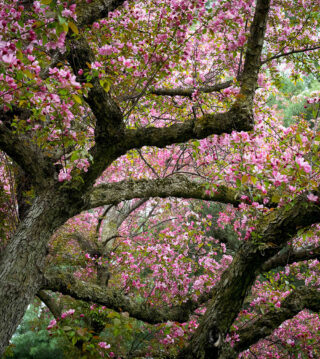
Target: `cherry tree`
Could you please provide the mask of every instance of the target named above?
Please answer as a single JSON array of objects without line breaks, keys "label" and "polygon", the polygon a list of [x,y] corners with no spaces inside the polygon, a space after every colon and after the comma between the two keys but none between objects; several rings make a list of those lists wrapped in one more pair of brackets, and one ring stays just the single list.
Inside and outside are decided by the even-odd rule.
[{"label": "cherry tree", "polygon": [[[1,18],[1,106],[0,113],[1,185],[1,202],[6,226],[2,234],[0,272],[1,354],[20,322],[27,307],[37,294],[56,316],[62,317],[62,311],[47,291],[59,292],[81,300],[94,302],[152,324],[170,322],[191,322],[192,335],[179,354],[179,358],[231,358],[272,333],[280,324],[306,309],[318,312],[320,304],[317,276],[318,262],[312,262],[307,279],[298,262],[318,258],[319,189],[318,160],[318,95],[308,99],[307,106],[313,107],[316,119],[312,125],[302,120],[289,128],[282,127],[277,110],[266,105],[269,93],[276,90],[272,83],[283,67],[296,82],[301,75],[316,72],[319,40],[316,34],[319,1],[169,1],[145,1],[97,0],[77,3],[48,0],[28,2],[2,0],[0,4]],[[69,239],[77,242],[69,248],[80,247],[96,280],[84,282],[83,272],[63,273],[46,261],[56,248],[53,243]],[[275,268],[292,264],[285,275],[294,274],[305,284],[271,297],[266,295],[267,284],[256,279]],[[225,204],[218,216],[201,218],[196,204],[185,199],[194,199]],[[252,301],[252,306],[267,302],[271,304],[239,330],[238,321],[251,319],[243,304],[259,292],[258,301]],[[155,274],[147,284],[136,277],[137,263],[147,272],[150,267]],[[149,296],[149,301],[140,302],[117,286],[110,275],[117,279],[126,291]],[[211,219],[217,222],[213,235],[204,235],[204,229],[212,226]],[[129,268],[127,275],[116,274],[115,264]],[[222,235],[231,224],[236,239]],[[140,257],[144,251],[153,255],[147,260]],[[100,348],[108,350],[108,345],[101,341]],[[195,315],[200,316],[199,323],[191,320]],[[63,320],[74,313],[70,311],[63,315]],[[133,244],[130,238],[138,236],[139,240]],[[210,250],[213,242],[220,249]],[[122,249],[122,256],[115,253],[117,248]],[[195,275],[197,266],[204,268]],[[158,216],[152,225],[153,213]],[[151,229],[156,224],[162,230]],[[83,229],[88,222],[88,233]]]}]

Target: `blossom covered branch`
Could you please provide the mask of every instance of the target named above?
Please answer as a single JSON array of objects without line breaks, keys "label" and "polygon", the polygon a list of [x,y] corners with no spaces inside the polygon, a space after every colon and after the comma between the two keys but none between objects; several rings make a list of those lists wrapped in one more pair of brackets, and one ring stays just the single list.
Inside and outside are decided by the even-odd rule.
[{"label": "blossom covered branch", "polygon": [[237,316],[245,298],[248,290],[252,285],[258,272],[260,272],[263,265],[267,260],[277,254],[281,249],[292,237],[296,235],[298,228],[309,226],[320,221],[320,209],[319,205],[309,201],[306,194],[302,194],[295,199],[289,206],[276,209],[269,214],[260,218],[259,224],[253,233],[251,233],[251,239],[241,245],[227,271],[224,272],[215,290],[215,294],[203,320],[198,327],[194,342],[192,347],[188,347],[180,354],[191,353],[196,357],[197,349],[194,345],[202,345],[203,341],[208,342],[210,336],[217,339],[212,344],[212,350],[217,350],[214,344],[219,338],[223,338]]},{"label": "blossom covered branch", "polygon": [[291,319],[301,311],[307,309],[316,312],[320,312],[320,292],[316,288],[302,287],[291,292],[281,304],[280,308],[274,311],[270,311],[261,317],[254,321],[249,323],[243,328],[239,330],[240,341],[236,342],[233,349],[238,352],[240,352],[246,349],[259,340],[268,336],[281,324],[286,320]]},{"label": "blossom covered branch", "polygon": [[190,301],[184,305],[179,306],[158,308],[146,303],[138,303],[118,289],[115,289],[103,287],[78,280],[76,280],[72,274],[55,271],[47,271],[45,274],[45,281],[42,289],[57,291],[63,294],[72,296],[73,298],[85,301],[92,302],[103,305],[110,309],[117,311],[127,312],[134,318],[153,324],[165,322],[169,320],[171,321],[184,322],[188,320],[189,316],[197,307],[197,303]]}]

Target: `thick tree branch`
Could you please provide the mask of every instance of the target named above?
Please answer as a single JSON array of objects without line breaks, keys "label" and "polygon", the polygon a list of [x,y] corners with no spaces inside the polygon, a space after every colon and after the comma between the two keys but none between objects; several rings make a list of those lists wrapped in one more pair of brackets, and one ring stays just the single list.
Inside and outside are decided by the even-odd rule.
[{"label": "thick tree branch", "polygon": [[[179,143],[194,139],[201,139],[213,134],[229,133],[234,130],[241,131],[250,131],[253,127],[252,102],[255,91],[260,64],[260,60],[269,6],[269,0],[260,0],[257,5],[255,14],[251,29],[241,81],[241,91],[238,100],[227,113],[209,114],[197,119],[163,128],[148,127],[135,130],[125,130],[121,111],[108,93],[104,91],[97,78],[91,81],[92,86],[86,99],[97,119],[95,135],[96,144],[91,150],[94,159],[93,164],[84,176],[85,186],[91,185],[95,179],[103,170],[109,164],[116,158],[131,149],[137,149],[143,146],[156,146],[161,148],[174,143]],[[91,63],[94,59],[93,53],[84,39],[80,37],[69,41],[70,47],[68,60],[76,75],[79,69],[87,69],[88,59]],[[97,1],[103,12],[106,3]],[[119,6],[119,2],[111,2],[115,6]]]},{"label": "thick tree branch", "polygon": [[134,318],[153,324],[169,321],[184,322],[188,320],[190,314],[198,306],[190,301],[187,304],[175,307],[169,307],[157,308],[146,303],[138,303],[118,290],[104,287],[76,280],[72,274],[55,271],[45,272],[45,280],[42,289],[57,291],[63,294],[71,296],[76,299],[99,304],[104,305],[108,308],[117,311],[127,312]]},{"label": "thick tree branch", "polygon": [[[238,100],[227,113],[209,114],[195,120],[191,120],[164,128],[151,127],[134,130],[124,130],[123,117],[121,112],[116,104],[100,85],[98,79],[92,80],[92,87],[89,91],[87,102],[96,116],[97,121],[95,134],[96,144],[91,150],[94,159],[94,163],[85,176],[85,184],[92,184],[94,180],[110,162],[130,149],[139,148],[143,146],[156,146],[161,148],[174,143],[179,143],[194,139],[201,139],[213,134],[230,133],[234,130],[241,131],[250,131],[253,127],[252,102],[255,90],[260,63],[260,57],[262,48],[269,2],[265,0],[258,3],[250,34],[243,72],[241,76],[241,92]],[[76,75],[79,69],[86,69],[88,58],[91,63],[94,59],[93,53],[84,39],[70,40],[70,48],[68,59]]]},{"label": "thick tree branch", "polygon": [[11,128],[11,124],[15,117],[24,120],[28,119],[31,114],[29,110],[22,109],[14,106],[13,109],[6,111],[2,108],[0,110],[0,149],[6,153],[19,165],[30,179],[32,179],[32,183],[40,187],[45,185],[48,177],[53,176],[55,169],[49,158],[46,158],[38,146],[31,141],[28,137],[14,133]]},{"label": "thick tree branch", "polygon": [[320,291],[314,288],[302,287],[295,290],[281,303],[281,307],[274,311],[269,312],[253,322],[248,323],[244,328],[238,331],[240,337],[240,341],[235,343],[234,350],[240,352],[246,349],[259,340],[269,335],[282,323],[286,320],[290,319],[304,309],[308,309],[316,312],[320,312]]},{"label": "thick tree branch", "polygon": [[109,12],[113,11],[122,5],[126,0],[95,0],[89,3],[85,3],[87,2],[78,3],[76,8],[77,18],[77,23],[81,26],[90,25],[94,22],[100,19],[108,16]]},{"label": "thick tree branch", "polygon": [[301,248],[293,250],[286,246],[285,250],[281,251],[264,263],[261,269],[262,271],[266,272],[274,268],[279,267],[283,267],[289,264],[302,261],[313,259],[320,259],[320,247],[304,249],[305,248]]},{"label": "thick tree branch", "polygon": [[121,144],[122,148],[126,148],[127,150],[140,148],[144,146],[155,146],[161,148],[176,143],[180,143],[195,139],[203,139],[210,135],[217,134],[230,133],[233,131],[249,131],[253,129],[253,117],[250,110],[243,109],[236,104],[231,109],[231,110],[225,113],[209,114],[195,120],[189,120],[183,123],[171,125],[171,126],[163,128],[150,127],[133,130],[126,130],[125,135]]},{"label": "thick tree branch", "polygon": [[251,25],[245,58],[244,67],[241,77],[241,86],[239,98],[232,108],[227,113],[210,114],[196,120],[191,120],[181,124],[176,124],[166,128],[158,128],[152,127],[126,131],[124,141],[127,149],[140,148],[145,145],[156,146],[161,148],[174,143],[184,142],[193,139],[201,139],[213,134],[231,133],[233,130],[240,131],[251,131],[253,124],[252,107],[254,94],[256,89],[259,70],[261,65],[261,55],[267,23],[270,0],[258,0],[253,21]]},{"label": "thick tree branch", "polygon": [[158,88],[150,90],[150,93],[155,95],[162,96],[180,96],[191,97],[193,93],[197,90],[198,92],[207,93],[218,92],[229,87],[233,84],[233,80],[232,80],[217,84],[210,86],[201,86],[198,88],[180,88],[182,87],[174,88]]},{"label": "thick tree branch", "polygon": [[[42,290],[40,290],[37,295],[37,296],[48,308],[57,321],[61,316],[62,313],[64,309],[63,302],[63,297],[61,301],[61,298],[57,299],[48,293],[48,291]],[[98,317],[91,317],[87,316],[83,317],[83,319],[88,327],[92,330],[95,335],[99,335],[104,328],[105,326],[103,319],[105,319],[103,315],[100,316],[98,313]],[[82,344],[81,340],[79,343]]]},{"label": "thick tree branch", "polygon": [[[126,152],[112,151],[109,150],[116,144],[120,145],[123,139],[124,133],[124,125],[122,112],[116,103],[111,97],[110,94],[103,89],[98,78],[94,78],[90,81],[92,86],[89,90],[85,101],[87,102],[96,118],[95,133],[95,145],[90,149],[90,153],[93,158],[92,164],[89,168],[88,172],[83,175],[84,182],[83,189],[90,187],[107,166],[114,160]],[[68,49],[67,58],[69,63],[77,77],[78,81],[82,82],[86,81],[85,77],[77,75],[79,70],[88,70],[88,63],[94,62],[95,58],[94,54],[84,37],[78,36],[76,39],[68,37]]]},{"label": "thick tree branch", "polygon": [[81,249],[87,253],[90,253],[91,256],[98,254],[98,249],[96,248],[96,244],[83,236],[80,232],[76,231],[76,232],[69,233],[67,236],[68,239],[73,239],[77,241],[81,248]]},{"label": "thick tree branch", "polygon": [[211,185],[207,183],[200,183],[189,179],[183,175],[178,174],[173,176],[151,180],[121,181],[122,182],[102,184],[95,187],[88,193],[86,203],[87,201],[86,209],[94,208],[108,204],[117,204],[125,200],[129,200],[134,198],[167,197],[193,198],[233,204],[236,206],[240,204],[240,200],[236,198],[236,191],[230,188],[223,186],[218,187],[217,191],[214,193],[207,188]]},{"label": "thick tree branch", "polygon": [[204,350],[216,353],[217,358],[223,345],[223,339],[239,312],[241,308],[247,292],[252,285],[258,272],[260,272],[264,262],[278,253],[281,248],[297,233],[298,229],[320,222],[320,206],[309,201],[306,193],[299,196],[287,207],[279,208],[264,216],[258,221],[259,225],[252,234],[250,240],[241,245],[230,266],[223,274],[220,281],[215,288],[215,294],[212,301],[209,306],[203,320],[200,324],[191,342],[190,346],[181,352],[181,358],[200,357],[198,353]]},{"label": "thick tree branch", "polygon": [[240,95],[244,96],[244,102],[248,102],[250,107],[252,106],[252,102],[255,91],[257,84],[258,75],[261,64],[261,56],[264,40],[265,33],[267,25],[268,14],[270,5],[270,0],[257,0],[255,12],[254,16],[253,21],[250,27],[250,33],[248,41],[245,55],[244,68],[240,76],[241,78],[241,86]]}]

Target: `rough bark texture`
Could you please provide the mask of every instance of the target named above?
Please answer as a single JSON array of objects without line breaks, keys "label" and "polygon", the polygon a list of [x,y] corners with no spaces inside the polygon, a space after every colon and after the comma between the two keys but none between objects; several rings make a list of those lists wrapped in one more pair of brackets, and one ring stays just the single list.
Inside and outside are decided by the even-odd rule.
[{"label": "rough bark texture", "polygon": [[209,86],[203,86],[196,88],[164,88],[154,89],[150,91],[150,93],[155,95],[162,96],[180,96],[191,97],[193,93],[194,93],[196,89],[198,92],[208,93],[217,92],[227,88],[231,86],[233,82],[232,80],[221,83]]},{"label": "rough bark texture", "polygon": [[7,153],[15,162],[19,164],[23,171],[29,176],[33,177],[33,183],[39,187],[43,187],[45,183],[44,179],[49,175],[54,176],[54,167],[47,157],[41,152],[39,150],[35,144],[26,136],[18,135],[17,133],[13,133],[11,129],[11,124],[15,116],[21,120],[25,120],[30,116],[31,112],[14,106],[13,109],[9,111],[0,110],[0,149]]},{"label": "rough bark texture", "polygon": [[149,180],[124,181],[110,184],[102,184],[95,187],[89,192],[89,196],[86,200],[88,209],[108,204],[117,204],[125,200],[129,200],[135,198],[169,197],[191,198],[200,199],[232,204],[238,206],[240,202],[236,195],[236,191],[230,188],[221,185],[215,192],[209,190],[211,184],[207,183],[201,183],[188,179],[186,175],[175,175],[161,179]]},{"label": "rough bark texture", "polygon": [[244,67],[243,71],[241,75],[241,80],[242,84],[240,94],[244,96],[245,102],[249,101],[249,105],[252,102],[257,84],[258,75],[261,62],[261,56],[267,24],[267,22],[270,4],[270,0],[258,0],[256,3],[256,7],[253,21],[250,27],[250,35],[248,41],[246,50]]},{"label": "rough bark texture", "polygon": [[123,4],[126,0],[93,0],[90,4],[84,3],[77,4],[77,21],[80,26],[90,25],[97,20],[102,18],[107,17],[108,13],[116,9]]},{"label": "rough bark texture", "polygon": [[47,244],[53,231],[72,215],[72,206],[70,202],[60,197],[53,191],[46,191],[37,197],[25,218],[21,223],[15,235],[10,241],[2,254],[0,264],[0,315],[1,319],[0,324],[0,353],[2,354],[7,344],[20,322],[28,305],[32,302],[36,294],[41,287],[43,278],[43,272],[47,250]]},{"label": "rough bark texture", "polygon": [[266,272],[277,267],[283,267],[289,264],[302,261],[314,259],[320,259],[320,247],[304,249],[294,249],[287,247],[276,255],[268,260],[262,267],[262,271]]},{"label": "rough bark texture", "polygon": [[231,110],[225,113],[209,114],[195,120],[190,120],[183,123],[171,125],[170,127],[161,128],[151,127],[134,130],[126,130],[125,133],[122,144],[127,150],[140,148],[144,146],[154,146],[162,148],[171,144],[185,142],[191,139],[202,139],[210,135],[215,134],[219,135],[225,133],[230,133],[235,130],[238,131],[249,131],[253,129],[253,117],[251,113],[251,110],[245,109],[236,104]]},{"label": "rough bark texture", "polygon": [[72,274],[55,271],[47,271],[45,274],[45,280],[42,288],[62,293],[71,296],[76,299],[97,303],[117,311],[127,312],[134,318],[153,324],[169,321],[184,322],[188,320],[190,313],[198,306],[197,303],[189,302],[187,304],[175,307],[169,307],[157,308],[146,303],[139,303],[135,301],[129,296],[125,295],[120,291],[116,289],[107,288],[93,284],[76,280]]},{"label": "rough bark texture", "polygon": [[40,290],[37,294],[37,296],[47,307],[55,318],[59,318],[61,316],[63,309],[63,308],[58,300],[53,298],[48,292],[44,290]]}]

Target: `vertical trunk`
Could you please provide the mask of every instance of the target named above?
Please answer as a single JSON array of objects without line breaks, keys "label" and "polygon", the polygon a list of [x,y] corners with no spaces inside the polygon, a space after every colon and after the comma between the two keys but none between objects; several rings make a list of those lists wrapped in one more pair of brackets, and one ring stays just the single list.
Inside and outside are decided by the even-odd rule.
[{"label": "vertical trunk", "polygon": [[65,222],[70,216],[70,204],[67,197],[64,198],[53,191],[44,193],[36,198],[32,206],[24,219],[20,224],[14,236],[10,241],[3,253],[0,260],[0,356],[3,354],[4,350],[13,334],[21,321],[27,307],[33,300],[36,294],[41,287],[43,278],[42,272],[44,267],[47,250],[47,244],[54,230]]}]

